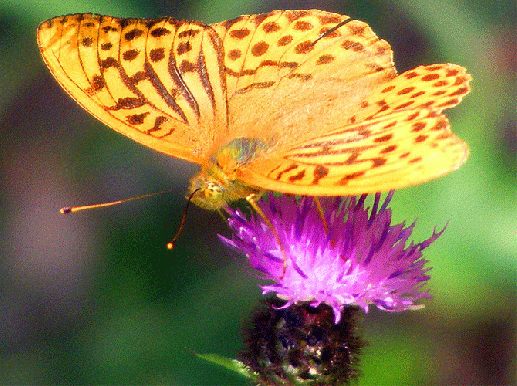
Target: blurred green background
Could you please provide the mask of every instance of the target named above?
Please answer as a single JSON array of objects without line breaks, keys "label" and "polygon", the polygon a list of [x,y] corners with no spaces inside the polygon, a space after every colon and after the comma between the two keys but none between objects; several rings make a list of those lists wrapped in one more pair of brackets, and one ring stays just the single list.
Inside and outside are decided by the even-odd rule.
[{"label": "blurred green background", "polygon": [[[282,1],[214,0],[197,1],[77,0],[62,1],[4,0],[0,4],[0,123],[1,137],[0,384],[110,384],[239,385],[247,382],[223,369],[197,359],[192,353],[214,353],[232,357],[241,346],[240,330],[260,296],[258,281],[247,274],[241,259],[221,246],[215,234],[228,232],[218,214],[193,208],[175,252],[167,252],[165,245],[177,228],[185,202],[183,194],[196,167],[151,151],[110,130],[81,110],[58,86],[40,60],[34,33],[39,22],[57,15],[82,12],[104,13],[122,17],[147,17],[170,16],[212,22],[275,9],[317,8],[347,14],[368,23],[378,35],[392,44],[399,72],[421,64],[449,62],[465,66],[473,75],[472,92],[461,105],[448,112],[454,131],[472,147],[469,161],[458,171],[422,186],[404,189],[396,194],[392,204],[396,221],[419,219],[413,238],[419,242],[449,221],[447,232],[425,252],[432,266],[430,288],[434,297],[422,311],[391,314],[373,310],[365,318],[365,337],[371,341],[364,354],[362,385],[461,385],[516,384],[517,205],[516,172],[516,75],[515,1],[457,0],[367,1]],[[103,202],[171,188],[172,194],[64,217],[57,212],[61,206]]]}]

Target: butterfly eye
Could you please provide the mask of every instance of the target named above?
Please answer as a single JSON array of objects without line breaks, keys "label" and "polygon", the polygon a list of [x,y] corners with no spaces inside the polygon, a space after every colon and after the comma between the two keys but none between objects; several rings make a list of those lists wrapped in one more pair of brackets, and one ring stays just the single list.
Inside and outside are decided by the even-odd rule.
[{"label": "butterfly eye", "polygon": [[213,182],[208,182],[205,191],[205,195],[206,197],[214,200],[214,201],[220,199],[220,198],[223,194],[223,190],[221,186]]}]

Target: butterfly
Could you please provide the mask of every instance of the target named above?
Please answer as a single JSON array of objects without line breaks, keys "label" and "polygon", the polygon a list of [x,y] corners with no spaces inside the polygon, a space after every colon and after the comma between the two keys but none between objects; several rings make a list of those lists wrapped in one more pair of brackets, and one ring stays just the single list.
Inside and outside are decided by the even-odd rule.
[{"label": "butterfly", "polygon": [[458,104],[469,91],[470,76],[463,67],[452,64],[423,65],[398,75],[394,65],[390,44],[377,37],[368,24],[339,14],[316,10],[287,10],[239,17],[211,25],[169,18],[151,19],[126,19],[90,14],[77,14],[53,18],[40,24],[37,34],[41,55],[54,77],[75,101],[107,126],[150,148],[201,165],[201,171],[189,182],[192,201],[203,208],[218,209],[232,201],[261,194],[268,190],[299,195],[322,196],[344,196],[385,191],[417,184],[453,171],[467,160],[468,146],[451,132],[448,120],[442,112]]}]

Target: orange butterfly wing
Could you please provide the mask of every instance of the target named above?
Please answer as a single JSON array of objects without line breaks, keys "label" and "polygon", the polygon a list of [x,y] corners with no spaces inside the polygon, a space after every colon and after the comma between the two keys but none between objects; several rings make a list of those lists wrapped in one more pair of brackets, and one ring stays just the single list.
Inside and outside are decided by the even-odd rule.
[{"label": "orange butterfly wing", "polygon": [[204,162],[217,138],[227,135],[226,85],[221,71],[222,59],[222,50],[219,39],[212,29],[203,24],[172,19],[141,20],[135,19],[119,19],[107,16],[78,14],[55,18],[41,24],[38,30],[38,42],[43,58],[54,76],[73,99],[94,116],[105,124],[138,142],[161,152],[198,163]]}]

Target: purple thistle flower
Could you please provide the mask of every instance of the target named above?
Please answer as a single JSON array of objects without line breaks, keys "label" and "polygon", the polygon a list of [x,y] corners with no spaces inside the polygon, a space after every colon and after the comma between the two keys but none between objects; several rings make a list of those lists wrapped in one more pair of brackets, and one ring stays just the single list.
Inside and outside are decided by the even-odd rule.
[{"label": "purple thistle flower", "polygon": [[440,236],[446,228],[439,232],[434,231],[432,237],[421,243],[405,246],[415,224],[406,227],[404,223],[391,226],[391,210],[387,208],[394,191],[388,194],[379,210],[380,194],[376,194],[371,211],[364,206],[366,195],[344,199],[333,197],[319,199],[323,207],[325,223],[312,197],[295,198],[283,195],[279,197],[270,194],[267,200],[260,201],[260,207],[275,230],[278,240],[271,228],[258,214],[252,214],[249,221],[241,211],[228,208],[230,226],[235,232],[231,240],[220,235],[222,242],[239,251],[245,253],[251,266],[263,274],[264,279],[273,281],[273,284],[261,286],[264,294],[271,293],[286,301],[284,309],[295,303],[308,301],[313,308],[323,303],[332,307],[336,323],[340,321],[342,309],[349,304],[359,305],[367,313],[370,303],[385,311],[399,311],[424,307],[413,303],[422,298],[430,298],[428,291],[420,292],[429,277],[425,273],[431,268],[423,268],[427,261],[422,258],[422,251]]}]

